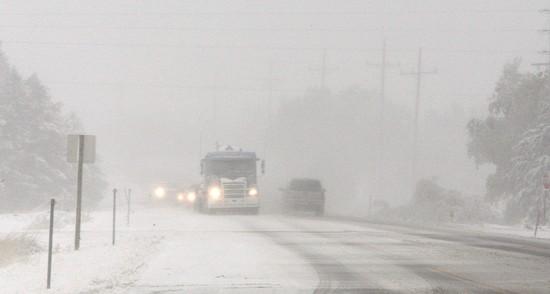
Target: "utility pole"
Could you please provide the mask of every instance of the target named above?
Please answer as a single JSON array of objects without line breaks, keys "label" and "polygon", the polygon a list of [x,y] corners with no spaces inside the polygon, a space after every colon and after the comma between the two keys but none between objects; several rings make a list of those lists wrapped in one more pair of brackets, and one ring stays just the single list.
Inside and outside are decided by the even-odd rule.
[{"label": "utility pole", "polygon": [[[398,64],[392,64],[387,62],[387,51],[386,40],[384,39],[382,43],[382,48],[381,63],[377,64],[373,64],[367,63],[368,66],[374,66],[380,68],[380,86],[379,109],[379,121],[378,148],[378,157],[376,169],[376,189],[373,193],[380,194],[381,192],[382,168],[384,161],[385,129],[385,100],[386,84],[387,68],[390,67],[398,66]],[[372,192],[369,195],[369,209],[368,214],[371,215],[373,203],[375,197]]]},{"label": "utility pole", "polygon": [[321,80],[320,85],[321,89],[325,89],[326,85],[326,56],[327,52],[326,47],[324,50],[323,48],[322,59],[321,78]]},{"label": "utility pole", "polygon": [[267,153],[268,143],[268,139],[269,139],[268,135],[270,130],[272,126],[273,106],[273,99],[275,83],[281,79],[274,77],[273,63],[271,62],[269,65],[268,77],[264,79],[267,87],[267,94],[265,103],[264,107],[266,108],[262,111],[260,108],[258,113],[265,113],[265,117],[263,135],[263,153],[265,158]]},{"label": "utility pole", "polygon": [[270,62],[269,64],[267,77],[261,79],[263,86],[265,86],[267,94],[263,99],[258,99],[257,109],[257,113],[267,121],[264,122],[268,123],[270,118],[272,114],[272,101],[274,89],[274,82],[279,79],[274,78],[273,69],[273,62]]},{"label": "utility pole", "polygon": [[218,136],[218,132],[217,127],[218,129],[217,119],[218,121],[217,114],[217,106],[218,108],[217,93],[215,89],[214,92],[212,96],[212,132],[214,135],[214,140],[216,140],[216,144],[217,144]]},{"label": "utility pole", "polygon": [[538,68],[542,67],[546,67],[546,70],[550,70],[550,9],[544,9],[539,12],[543,14],[548,18],[548,22],[547,27],[539,31],[549,36],[548,37],[548,48],[545,50],[539,52],[540,54],[546,56],[548,61],[544,62],[534,63],[532,65]]},{"label": "utility pole", "polygon": [[320,68],[311,68],[312,71],[319,71],[320,73],[320,83],[319,85],[321,89],[326,89],[327,85],[326,81],[326,77],[330,70],[333,70],[330,68],[328,68],[327,63],[327,50],[325,47],[322,51],[321,66]]},{"label": "utility pole", "polygon": [[207,128],[207,124],[208,120],[204,118],[207,116],[207,109],[204,110],[203,109],[199,115],[198,123],[199,122],[199,144],[198,160],[202,159],[204,135],[205,128]]},{"label": "utility pole", "polygon": [[417,178],[417,156],[419,125],[419,116],[421,99],[421,95],[422,79],[424,75],[432,74],[436,74],[437,70],[424,71],[423,68],[422,52],[422,48],[420,48],[418,54],[417,64],[417,68],[415,72],[402,73],[402,75],[411,75],[416,77],[416,90],[415,101],[414,114],[413,137],[413,143],[412,166],[412,173],[413,187],[416,183]]},{"label": "utility pole", "polygon": [[273,90],[273,84],[274,80],[273,73],[273,65],[271,62],[269,67],[268,88],[268,93],[266,107],[267,116],[267,120],[266,124],[269,126],[271,123],[272,108]]}]

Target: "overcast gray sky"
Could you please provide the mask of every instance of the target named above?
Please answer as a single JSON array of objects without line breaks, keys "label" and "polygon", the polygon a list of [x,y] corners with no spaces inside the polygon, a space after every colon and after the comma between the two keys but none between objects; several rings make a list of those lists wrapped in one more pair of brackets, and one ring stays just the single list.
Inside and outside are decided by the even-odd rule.
[{"label": "overcast gray sky", "polygon": [[[379,69],[371,65],[380,61],[382,39],[387,39],[389,61],[400,64],[403,71],[414,70],[418,48],[424,47],[425,69],[438,69],[438,74],[426,78],[424,84],[423,112],[444,110],[457,105],[477,115],[484,107],[503,65],[520,56],[528,69],[530,63],[544,60],[537,52],[546,48],[548,41],[538,30],[548,25],[539,10],[550,6],[549,1],[503,0],[479,0],[445,1],[439,0],[303,1],[12,1],[0,0],[0,41],[11,62],[25,75],[36,72],[51,91],[52,96],[81,117],[88,132],[98,136],[98,147],[107,174],[116,181],[150,178],[154,180],[197,177],[199,134],[203,129],[205,149],[211,149],[215,136],[222,141],[230,141],[251,118],[260,118],[257,105],[265,100],[270,78],[273,84],[274,98],[278,101],[301,96],[306,88],[319,86],[322,51],[327,50],[327,84],[334,92],[356,84],[377,92],[379,81]],[[414,94],[414,79],[400,75],[400,68],[393,68],[388,75],[388,101],[412,109]],[[258,150],[262,142],[257,135],[240,143]],[[213,99],[217,100],[216,136],[211,129]]]}]

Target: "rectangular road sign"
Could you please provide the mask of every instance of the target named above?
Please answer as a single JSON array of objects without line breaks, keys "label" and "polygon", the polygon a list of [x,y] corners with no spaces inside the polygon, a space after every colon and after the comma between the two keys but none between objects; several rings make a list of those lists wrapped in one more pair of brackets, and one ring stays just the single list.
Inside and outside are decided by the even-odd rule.
[{"label": "rectangular road sign", "polygon": [[[84,145],[83,152],[84,153],[83,158],[83,163],[92,163],[95,161],[95,157],[96,141],[95,136],[91,135],[83,135],[84,140],[83,141]],[[68,135],[67,158],[68,162],[74,163],[78,162],[79,142],[80,135]]]}]

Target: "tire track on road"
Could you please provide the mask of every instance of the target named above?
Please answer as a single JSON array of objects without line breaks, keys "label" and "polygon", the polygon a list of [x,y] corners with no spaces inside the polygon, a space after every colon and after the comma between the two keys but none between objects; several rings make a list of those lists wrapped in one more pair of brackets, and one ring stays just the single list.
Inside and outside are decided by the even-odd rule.
[{"label": "tire track on road", "polygon": [[[299,229],[315,235],[319,237],[331,240],[335,240],[340,244],[350,248],[358,249],[361,251],[367,248],[371,251],[378,252],[380,256],[387,260],[398,261],[393,263],[394,265],[405,269],[413,273],[426,281],[432,288],[432,293],[454,293],[498,293],[515,294],[516,292],[511,291],[497,287],[478,281],[464,277],[455,273],[449,272],[429,264],[416,263],[414,259],[401,256],[390,252],[386,250],[371,244],[345,241],[341,241],[338,237],[343,235],[339,232],[333,232],[339,234],[332,234],[329,232],[312,230],[306,226],[285,220],[291,225]],[[449,288],[450,284],[454,287]]]},{"label": "tire track on road", "polygon": [[278,245],[291,251],[296,253],[306,260],[313,267],[317,274],[319,279],[319,283],[313,293],[317,294],[334,293],[396,293],[395,291],[387,290],[379,287],[365,286],[368,285],[374,285],[373,281],[369,281],[362,276],[352,270],[347,266],[331,256],[319,253],[314,253],[305,246],[296,240],[290,240],[282,235],[295,234],[311,234],[311,232],[273,230],[273,231],[262,229],[249,223],[243,224],[249,227],[256,233],[263,235],[271,240]]},{"label": "tire track on road", "polygon": [[[376,222],[371,222],[354,218],[331,217],[330,220],[345,224],[351,224],[363,227],[363,226],[402,234],[412,236],[435,240],[452,242],[474,247],[497,250],[505,252],[517,253],[539,257],[550,258],[550,242],[539,239],[522,239],[510,236],[500,236],[493,234],[480,235],[482,233],[462,232],[457,230],[425,227],[405,224],[399,224]],[[418,231],[411,233],[411,229]]]}]

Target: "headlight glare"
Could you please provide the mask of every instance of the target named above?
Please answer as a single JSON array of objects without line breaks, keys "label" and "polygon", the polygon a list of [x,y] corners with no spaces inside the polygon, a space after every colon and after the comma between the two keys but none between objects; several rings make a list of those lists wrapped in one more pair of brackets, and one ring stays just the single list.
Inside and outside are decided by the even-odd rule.
[{"label": "headlight glare", "polygon": [[179,201],[183,201],[184,199],[184,194],[183,193],[179,193],[177,196],[177,200]]},{"label": "headlight glare", "polygon": [[221,196],[221,189],[218,187],[214,186],[209,189],[209,197],[213,200],[218,200]]},{"label": "headlight glare", "polygon": [[194,192],[189,192],[187,195],[187,200],[190,202],[194,202],[196,199],[196,193]]},{"label": "headlight glare", "polygon": [[258,191],[257,188],[253,187],[251,187],[248,192],[248,195],[251,196],[256,196],[258,195]]},{"label": "headlight glare", "polygon": [[158,186],[160,187],[157,187],[154,191],[154,195],[158,198],[163,198],[165,196],[166,192],[166,190],[162,187]]}]

